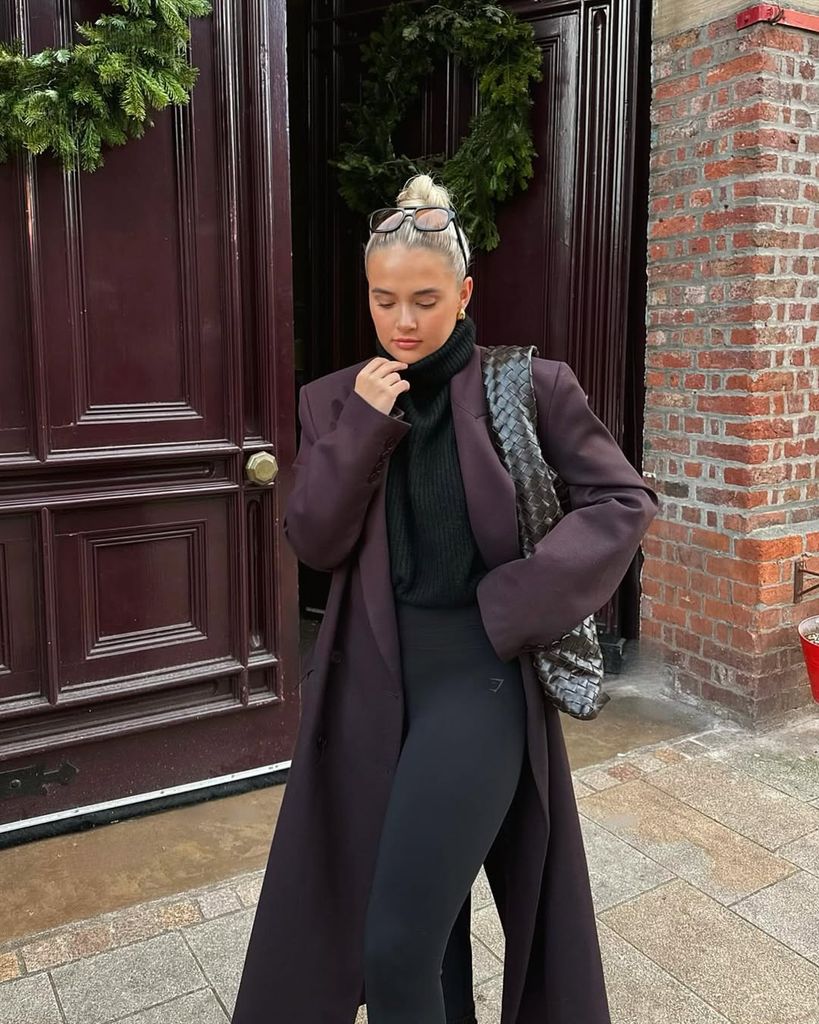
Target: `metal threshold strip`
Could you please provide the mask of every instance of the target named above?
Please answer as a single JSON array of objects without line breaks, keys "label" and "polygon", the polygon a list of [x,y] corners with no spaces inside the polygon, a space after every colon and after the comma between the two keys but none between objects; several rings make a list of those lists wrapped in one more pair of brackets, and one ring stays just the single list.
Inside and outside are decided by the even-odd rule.
[{"label": "metal threshold strip", "polygon": [[737,29],[743,29],[762,22],[802,29],[806,31],[819,33],[819,14],[812,14],[781,7],[775,4],[755,4],[737,14]]},{"label": "metal threshold strip", "polygon": [[248,779],[286,771],[290,768],[292,762],[290,760],[203,780],[103,802],[63,810],[52,813],[17,821],[0,824],[0,835],[7,836],[16,832],[27,832],[58,823],[75,820],[79,822],[90,817],[123,808],[132,807],[202,790],[226,786]]}]

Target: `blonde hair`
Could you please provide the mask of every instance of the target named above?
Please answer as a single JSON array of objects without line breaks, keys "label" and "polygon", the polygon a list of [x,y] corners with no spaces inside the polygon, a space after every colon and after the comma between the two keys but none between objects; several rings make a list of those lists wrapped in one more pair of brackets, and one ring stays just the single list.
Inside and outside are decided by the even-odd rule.
[{"label": "blonde hair", "polygon": [[[467,266],[471,259],[471,247],[459,223],[458,228],[452,221],[444,231],[423,232],[416,229],[408,217],[397,230],[386,233],[372,232],[364,250],[365,265],[373,249],[401,244],[409,248],[426,248],[442,252],[452,267],[459,285],[463,283],[468,271],[466,267],[456,231],[460,230],[461,238],[467,258]],[[396,199],[396,206],[408,206],[427,205],[453,208],[451,194],[443,184],[437,184],[429,174],[418,174],[407,180]]]}]

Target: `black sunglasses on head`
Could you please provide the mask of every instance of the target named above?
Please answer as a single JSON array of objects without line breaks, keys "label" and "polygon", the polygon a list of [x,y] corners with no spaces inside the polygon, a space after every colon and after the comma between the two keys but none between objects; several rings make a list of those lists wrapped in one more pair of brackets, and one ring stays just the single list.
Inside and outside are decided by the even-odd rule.
[{"label": "black sunglasses on head", "polygon": [[461,236],[460,222],[456,210],[438,206],[407,206],[380,208],[369,215],[369,227],[371,232],[387,233],[397,230],[407,217],[411,217],[414,225],[419,231],[443,231],[454,221],[457,240],[465,263],[465,273],[468,274],[468,260]]}]

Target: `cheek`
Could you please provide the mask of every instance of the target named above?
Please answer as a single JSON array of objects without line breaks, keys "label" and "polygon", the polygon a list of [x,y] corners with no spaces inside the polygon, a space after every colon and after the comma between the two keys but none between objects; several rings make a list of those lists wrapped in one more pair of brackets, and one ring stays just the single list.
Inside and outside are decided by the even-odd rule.
[{"label": "cheek", "polygon": [[451,328],[451,322],[453,315],[447,304],[442,302],[436,305],[435,309],[427,311],[430,315],[429,320],[430,327],[434,325],[435,331],[445,339],[449,335]]},{"label": "cheek", "polygon": [[371,312],[374,323],[379,330],[386,327],[389,321],[390,310],[379,307],[377,304],[373,303],[371,306]]},{"label": "cheek", "polygon": [[386,346],[386,342],[392,339],[394,330],[392,310],[380,308],[376,305],[372,303],[371,308],[373,324],[377,336],[382,345]]}]

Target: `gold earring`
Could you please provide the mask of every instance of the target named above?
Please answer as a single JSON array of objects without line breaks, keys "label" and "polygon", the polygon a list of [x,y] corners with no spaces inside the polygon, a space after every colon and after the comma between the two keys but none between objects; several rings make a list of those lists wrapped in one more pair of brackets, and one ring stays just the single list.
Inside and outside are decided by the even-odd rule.
[{"label": "gold earring", "polygon": [[457,313],[457,318],[458,320],[462,320],[466,318],[465,309],[461,307],[458,314]]}]

